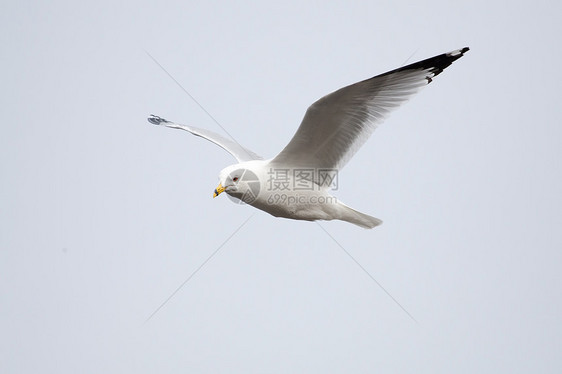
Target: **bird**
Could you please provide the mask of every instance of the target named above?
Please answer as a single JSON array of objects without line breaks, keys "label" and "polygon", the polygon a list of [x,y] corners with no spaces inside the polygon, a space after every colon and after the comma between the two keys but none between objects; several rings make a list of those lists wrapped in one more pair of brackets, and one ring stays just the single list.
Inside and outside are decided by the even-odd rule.
[{"label": "bird", "polygon": [[344,87],[321,98],[309,106],[299,127],[289,143],[273,158],[265,159],[237,142],[209,130],[175,123],[152,114],[148,118],[149,123],[187,131],[219,146],[231,154],[238,161],[219,172],[219,184],[212,193],[214,198],[225,192],[236,202],[247,204],[277,217],[306,221],[331,220],[342,220],[370,230],[381,224],[382,220],[356,210],[339,201],[331,192],[338,184],[338,173],[391,112],[433,81],[436,76],[467,52],[470,48],[466,47],[410,64]]}]

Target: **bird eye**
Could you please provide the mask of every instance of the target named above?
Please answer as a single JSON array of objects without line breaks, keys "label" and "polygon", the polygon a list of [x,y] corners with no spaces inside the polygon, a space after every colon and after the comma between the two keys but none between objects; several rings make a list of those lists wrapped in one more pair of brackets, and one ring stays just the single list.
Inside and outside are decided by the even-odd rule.
[{"label": "bird eye", "polygon": [[233,180],[235,182],[237,182],[239,179],[239,177],[234,177]]}]

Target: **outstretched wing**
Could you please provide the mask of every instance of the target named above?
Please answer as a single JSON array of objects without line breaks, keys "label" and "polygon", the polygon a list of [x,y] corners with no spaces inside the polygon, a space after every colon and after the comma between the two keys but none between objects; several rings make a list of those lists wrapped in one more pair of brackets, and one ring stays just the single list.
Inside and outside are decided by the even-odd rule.
[{"label": "outstretched wing", "polygon": [[376,128],[388,115],[391,111],[406,101],[456,60],[470,49],[463,48],[399,68],[391,71],[340,89],[318,100],[309,107],[299,128],[287,146],[272,160],[273,164],[295,167],[325,168],[329,169],[342,168],[365,142]]},{"label": "outstretched wing", "polygon": [[149,122],[156,125],[163,125],[172,128],[181,129],[203,138],[219,146],[228,152],[238,160],[238,162],[250,161],[251,160],[262,159],[262,157],[243,147],[237,143],[211,131],[190,126],[176,124],[154,115],[150,115],[148,118]]}]

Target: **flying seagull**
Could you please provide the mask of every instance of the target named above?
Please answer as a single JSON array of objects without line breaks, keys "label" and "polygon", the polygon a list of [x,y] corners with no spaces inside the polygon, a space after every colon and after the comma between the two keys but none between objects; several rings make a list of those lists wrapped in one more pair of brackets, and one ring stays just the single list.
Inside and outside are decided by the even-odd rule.
[{"label": "flying seagull", "polygon": [[234,141],[208,130],[174,123],[154,115],[147,118],[150,123],[184,130],[215,143],[236,158],[237,163],[224,168],[219,175],[219,186],[214,190],[213,198],[225,192],[236,200],[253,206],[274,216],[298,220],[343,220],[368,229],[382,224],[381,220],[348,207],[329,192],[337,183],[338,173],[365,142],[380,123],[395,109],[428,84],[445,69],[470,49],[466,47],[402,67],[340,89],[321,98],[308,108],[300,126],[291,140],[277,156],[267,160]]}]

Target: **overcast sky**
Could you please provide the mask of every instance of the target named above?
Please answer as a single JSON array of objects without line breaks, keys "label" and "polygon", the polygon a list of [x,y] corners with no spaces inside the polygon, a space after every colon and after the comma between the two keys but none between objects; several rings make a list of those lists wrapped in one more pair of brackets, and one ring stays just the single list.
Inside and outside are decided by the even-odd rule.
[{"label": "overcast sky", "polygon": [[[63,2],[5,1],[0,14],[2,135],[0,139],[0,373],[559,373],[562,369],[562,250],[562,200],[560,72],[560,4],[553,2],[462,1],[415,3],[397,1],[327,2],[219,2]],[[468,45],[472,49],[388,119],[339,175],[338,199],[385,222],[369,231],[344,222],[326,222],[321,225],[420,323],[416,323],[316,224],[274,218],[251,207],[234,204],[225,196],[210,198],[220,170],[235,160],[217,146],[184,132],[150,125],[145,119],[151,112],[170,120],[222,132],[221,128],[145,53],[150,53],[237,141],[267,158],[275,156],[294,134],[309,104],[331,91],[397,67]],[[143,321],[251,215],[251,219],[151,320]]]}]

